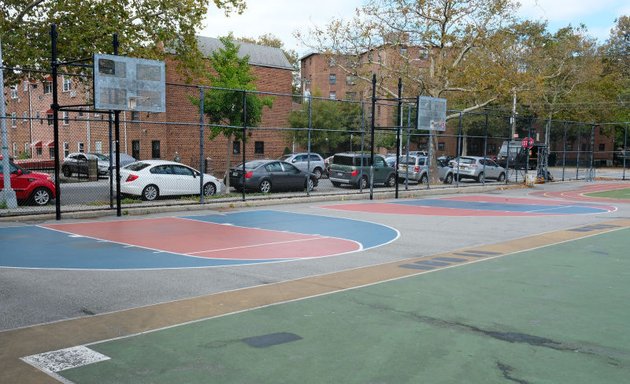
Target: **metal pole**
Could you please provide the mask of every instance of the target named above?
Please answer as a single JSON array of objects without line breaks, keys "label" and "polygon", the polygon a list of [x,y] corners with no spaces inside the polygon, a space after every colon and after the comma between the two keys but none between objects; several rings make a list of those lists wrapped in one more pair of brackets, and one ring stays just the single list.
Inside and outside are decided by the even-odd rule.
[{"label": "metal pole", "polygon": [[580,149],[581,143],[581,126],[579,126],[578,131],[578,141],[577,146],[576,165],[576,180],[579,180],[579,170],[580,166],[579,165],[580,159],[580,155],[581,147]]},{"label": "metal pole", "polygon": [[396,200],[399,196],[398,175],[398,167],[399,159],[401,155],[401,147],[400,149],[401,142],[401,138],[402,120],[403,122],[402,113],[402,78],[399,77],[398,86],[398,122],[396,143],[397,153],[396,151],[395,172],[395,196]]},{"label": "metal pole", "polygon": [[[120,175],[120,111],[115,109],[114,114],[115,140],[116,171],[116,195],[117,215],[118,217],[122,216],[120,187],[121,185]],[[114,55],[118,55],[119,46],[118,36],[116,32],[113,36],[113,45]]]},{"label": "metal pole", "polygon": [[[200,94],[199,97],[199,110],[200,116],[199,120],[200,140],[200,148],[199,167],[201,171],[200,178],[200,202],[202,205],[205,201],[204,190],[203,191],[204,179],[204,175],[207,170],[205,166],[205,162],[204,160],[205,154],[204,150],[205,134],[204,116],[205,112],[205,93],[203,87],[199,87]],[[229,176],[229,168],[228,170],[228,178]]]},{"label": "metal pole", "polygon": [[[8,134],[6,126],[6,115],[4,95],[4,91],[0,94],[0,120],[2,140],[2,154],[3,176],[4,187],[0,196],[8,208],[13,209],[17,208],[17,200],[15,191],[12,189],[10,177],[11,174],[10,169],[9,155],[8,140]],[[1,42],[0,40],[0,86],[4,89],[4,79],[3,72],[4,72],[2,55]]]},{"label": "metal pole", "polygon": [[309,92],[308,101],[308,120],[307,143],[307,174],[306,176],[307,196],[310,196],[310,192],[308,186],[310,175],[310,163],[311,143],[312,121],[312,98]]},{"label": "metal pole", "polygon": [[566,160],[567,138],[567,122],[565,121],[563,125],[564,130],[563,135],[563,157],[562,176],[562,181],[565,181]]},{"label": "metal pole", "polygon": [[[114,196],[114,177],[115,173],[113,167],[113,158],[114,154],[112,146],[113,139],[112,134],[113,122],[112,115],[111,111],[108,115],[108,124],[109,156],[110,162],[109,173],[110,195],[110,209],[113,209],[114,203],[113,204]],[[89,120],[89,111],[87,114]]]},{"label": "metal pole", "polygon": [[594,178],[594,158],[595,136],[595,124],[592,124],[591,127],[590,149],[589,170],[588,169],[587,181],[593,182]]},{"label": "metal pole", "polygon": [[374,152],[375,123],[376,105],[376,74],[373,74],[372,79],[372,97],[371,104],[372,102],[371,125],[371,155],[370,160],[371,158],[370,171],[370,200],[373,200],[373,174]]},{"label": "metal pole", "polygon": [[623,159],[623,163],[622,180],[625,180],[626,168],[626,161],[628,157],[629,152],[628,151],[627,142],[628,128],[628,124],[626,123],[624,130],[624,138]]},{"label": "metal pole", "polygon": [[246,161],[246,155],[245,151],[246,147],[247,122],[247,104],[246,91],[242,91],[242,102],[243,106],[242,119],[243,120],[242,125],[242,175],[243,179],[242,186],[243,186],[242,191],[242,201],[245,201],[245,177],[246,169],[245,165]]},{"label": "metal pole", "polygon": [[53,111],[53,123],[54,159],[55,167],[54,171],[55,187],[57,196],[55,201],[56,211],[56,220],[61,220],[61,196],[59,170],[60,166],[59,151],[59,132],[58,115],[59,111],[57,81],[58,74],[57,49],[57,37],[58,37],[56,24],[52,24],[50,33],[51,39],[51,67],[53,99],[52,101],[51,108]]},{"label": "metal pole", "polygon": [[459,157],[460,157],[463,150],[462,148],[463,144],[462,140],[463,128],[463,113],[460,111],[459,115],[458,130],[457,145],[456,156],[457,162],[456,160],[457,171],[455,174],[455,179],[457,188],[459,185]]},{"label": "metal pole", "polygon": [[485,159],[487,156],[487,148],[488,128],[489,120],[487,111],[485,111],[485,115],[484,136],[484,147],[483,152],[484,162],[482,166],[482,170],[484,177],[482,183],[484,186],[485,184],[485,177],[486,163]]}]

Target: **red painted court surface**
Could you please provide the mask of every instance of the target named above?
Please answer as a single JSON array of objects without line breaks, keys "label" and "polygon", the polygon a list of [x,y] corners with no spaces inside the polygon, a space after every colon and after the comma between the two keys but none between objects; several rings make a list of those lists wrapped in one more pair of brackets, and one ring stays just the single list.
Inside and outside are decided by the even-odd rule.
[{"label": "red painted court surface", "polygon": [[576,201],[620,203],[619,199],[615,199],[600,197],[586,196],[586,194],[600,192],[613,191],[611,190],[624,189],[630,187],[630,183],[596,184],[586,185],[576,190],[552,192],[535,192],[534,195],[542,195],[555,198],[567,199]]},{"label": "red painted court surface", "polygon": [[576,203],[559,200],[524,198],[518,198],[484,195],[474,195],[470,196],[461,196],[437,199],[399,200],[383,203],[363,203],[330,205],[324,208],[358,212],[367,212],[389,214],[444,216],[535,216],[560,215],[593,214],[612,212],[616,210],[614,206],[585,203]]},{"label": "red painted court surface", "polygon": [[205,222],[181,218],[166,218],[73,224],[52,224],[45,227],[70,234],[160,251],[205,258],[251,260],[270,260],[321,257],[323,252],[330,255],[361,250],[361,245],[357,242],[330,237],[252,228],[246,228],[230,225]]}]

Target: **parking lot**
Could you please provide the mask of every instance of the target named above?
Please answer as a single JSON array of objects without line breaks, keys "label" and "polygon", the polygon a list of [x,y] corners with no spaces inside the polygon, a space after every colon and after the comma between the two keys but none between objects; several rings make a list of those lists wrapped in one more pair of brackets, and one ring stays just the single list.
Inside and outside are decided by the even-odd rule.
[{"label": "parking lot", "polygon": [[491,188],[475,193],[442,194],[443,189],[423,198],[348,202],[340,198],[270,207],[233,209],[227,206],[192,213],[156,214],[145,217],[44,222],[36,226],[3,222],[0,235],[6,250],[0,257],[2,268],[0,382],[109,382],[122,383],[195,382],[318,383],[492,382],[619,383],[630,375],[630,341],[625,330],[627,322],[629,211],[629,199],[604,197],[596,193],[629,188],[627,182],[582,182],[537,184],[534,188]]}]

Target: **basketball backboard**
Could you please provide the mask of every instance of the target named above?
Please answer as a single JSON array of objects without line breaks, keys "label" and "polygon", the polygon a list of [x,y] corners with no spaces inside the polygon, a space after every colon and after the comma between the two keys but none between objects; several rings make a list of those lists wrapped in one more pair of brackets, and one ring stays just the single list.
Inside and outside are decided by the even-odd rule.
[{"label": "basketball backboard", "polygon": [[446,99],[429,97],[425,96],[420,96],[418,99],[418,119],[417,117],[418,124],[417,129],[445,132],[446,126],[446,117],[447,103]]}]

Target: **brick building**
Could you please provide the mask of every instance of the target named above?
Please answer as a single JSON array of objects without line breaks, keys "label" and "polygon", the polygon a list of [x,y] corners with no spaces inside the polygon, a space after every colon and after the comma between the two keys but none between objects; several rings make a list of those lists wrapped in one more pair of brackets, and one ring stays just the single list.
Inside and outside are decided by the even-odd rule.
[{"label": "brick building", "polygon": [[[123,111],[120,115],[120,150],[140,159],[162,158],[172,160],[177,152],[182,162],[199,168],[200,150],[200,116],[198,107],[193,104],[191,97],[199,98],[200,88],[194,85],[186,85],[176,70],[174,60],[166,60],[166,113],[155,113]],[[264,128],[288,127],[288,115],[291,110],[292,74],[293,69],[281,49],[240,42],[240,57],[247,55],[258,91],[273,94],[273,108],[264,108],[260,127],[250,130],[245,148],[247,158],[278,158],[287,145],[285,136],[278,131]],[[50,77],[40,81],[23,80],[18,84],[6,88],[7,102],[7,123],[10,153],[14,158],[29,157],[34,160],[48,160],[54,157],[52,114],[52,81]],[[59,112],[59,129],[60,155],[64,156],[71,152],[87,152],[110,153],[109,138],[110,130],[109,113]],[[210,141],[209,127],[205,127],[204,154],[209,171],[221,177],[225,168],[228,144],[226,137],[220,136]],[[78,77],[59,76],[59,104],[63,106],[85,104],[92,98]],[[199,49],[205,57],[209,57],[214,50],[223,47],[219,39],[198,36]],[[234,163],[242,159],[242,142],[230,143],[229,153]]]}]

